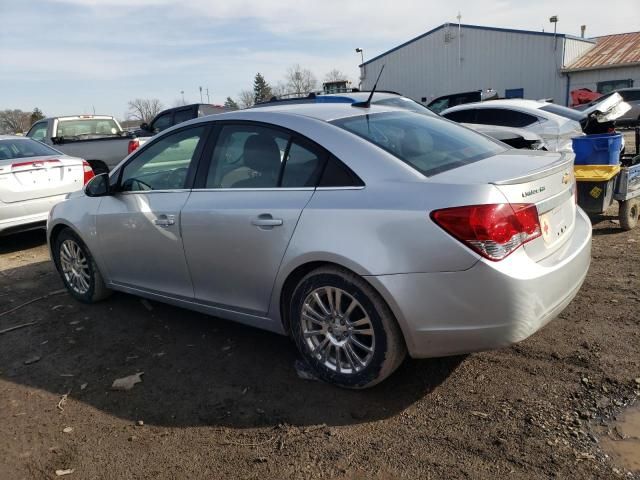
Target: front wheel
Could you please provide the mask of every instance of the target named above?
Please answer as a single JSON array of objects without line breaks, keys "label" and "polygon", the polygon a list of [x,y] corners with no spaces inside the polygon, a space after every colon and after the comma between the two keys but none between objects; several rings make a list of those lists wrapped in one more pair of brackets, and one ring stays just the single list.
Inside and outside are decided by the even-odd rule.
[{"label": "front wheel", "polygon": [[640,200],[634,199],[619,202],[619,219],[622,230],[631,230],[636,227],[640,216]]},{"label": "front wheel", "polygon": [[290,305],[291,330],[299,350],[308,365],[320,379],[339,386],[354,389],[371,387],[388,377],[402,362],[406,354],[406,349],[400,329],[390,309],[372,286],[355,274],[338,268],[324,267],[313,271],[304,277],[295,289]]},{"label": "front wheel", "polygon": [[64,229],[55,239],[52,251],[56,266],[69,293],[78,300],[85,303],[93,303],[106,298],[111,294],[111,290],[106,288],[103,279],[93,258],[85,244],[69,229]]}]

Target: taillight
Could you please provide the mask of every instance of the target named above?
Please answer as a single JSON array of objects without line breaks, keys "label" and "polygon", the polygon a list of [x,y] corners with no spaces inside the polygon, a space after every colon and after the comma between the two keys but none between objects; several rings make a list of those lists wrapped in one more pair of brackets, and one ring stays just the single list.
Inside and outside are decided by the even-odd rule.
[{"label": "taillight", "polygon": [[138,148],[139,148],[140,144],[139,140],[136,138],[137,139],[133,139],[128,142],[128,154],[130,154]]},{"label": "taillight", "polygon": [[95,175],[92,168],[89,163],[85,160],[84,159],[82,163],[83,167],[83,171],[84,173],[83,184],[85,184],[86,185]]},{"label": "taillight", "polygon": [[435,211],[431,213],[431,217],[440,227],[484,257],[490,260],[497,261],[505,258],[523,244],[540,236],[541,230],[537,209],[533,204],[503,204],[475,205],[450,208]]}]

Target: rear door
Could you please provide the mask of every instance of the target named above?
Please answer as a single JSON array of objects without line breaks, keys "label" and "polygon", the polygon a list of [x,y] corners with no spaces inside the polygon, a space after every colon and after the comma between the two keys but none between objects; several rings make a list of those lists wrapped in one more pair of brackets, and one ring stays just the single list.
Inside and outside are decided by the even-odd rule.
[{"label": "rear door", "polygon": [[230,124],[220,126],[215,144],[211,150],[208,171],[202,173],[199,188],[194,189],[182,211],[182,225],[185,250],[197,300],[210,305],[262,316],[268,312],[272,289],[280,264],[303,209],[313,194],[327,155],[322,150],[287,131],[252,123]]}]

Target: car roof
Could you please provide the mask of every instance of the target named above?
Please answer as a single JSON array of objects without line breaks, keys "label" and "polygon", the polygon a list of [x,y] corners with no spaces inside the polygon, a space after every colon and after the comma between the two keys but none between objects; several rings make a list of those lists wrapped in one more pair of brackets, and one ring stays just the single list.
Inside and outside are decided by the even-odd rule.
[{"label": "car roof", "polygon": [[289,104],[284,103],[280,104],[277,103],[259,108],[252,108],[230,112],[206,116],[191,122],[197,123],[198,120],[202,121],[214,117],[217,119],[249,119],[254,118],[257,120],[270,114],[274,114],[286,116],[303,116],[327,122],[343,118],[358,116],[366,114],[373,114],[387,112],[406,112],[408,110],[390,106],[372,104],[368,108],[354,107],[349,103],[316,103],[309,102],[305,103]]},{"label": "car roof", "polygon": [[[371,93],[370,91],[359,91],[355,92],[325,93],[314,93],[304,97],[282,98],[277,98],[256,104],[252,108],[262,108],[268,106],[282,104],[317,103],[351,103],[359,101],[363,101],[367,99]],[[386,91],[375,91],[372,100],[383,100],[389,98],[407,98],[396,92]]]},{"label": "car roof", "polygon": [[458,105],[447,109],[452,111],[454,110],[468,108],[516,108],[539,109],[550,102],[545,102],[536,100],[522,99],[499,99],[497,100],[489,100],[481,102],[477,102]]},{"label": "car roof", "polygon": [[24,139],[33,140],[29,137],[18,135],[0,134],[0,140],[7,140]]}]

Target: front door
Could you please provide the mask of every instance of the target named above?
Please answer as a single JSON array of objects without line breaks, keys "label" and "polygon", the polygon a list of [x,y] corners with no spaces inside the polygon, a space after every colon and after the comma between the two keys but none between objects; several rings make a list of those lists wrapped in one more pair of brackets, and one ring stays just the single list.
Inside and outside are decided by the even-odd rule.
[{"label": "front door", "polygon": [[313,195],[325,158],[320,150],[284,131],[250,124],[222,126],[218,136],[205,182],[200,189],[195,188],[183,209],[182,220],[185,250],[194,285],[196,299],[213,306],[259,315],[267,314],[273,286],[281,262],[302,211]]},{"label": "front door", "polygon": [[97,217],[96,230],[110,278],[114,283],[155,293],[187,298],[193,298],[193,289],[185,259],[180,224],[180,212],[190,194],[188,184],[207,131],[205,125],[183,129],[165,136],[146,146],[121,169],[119,183],[119,193],[102,199]]}]

